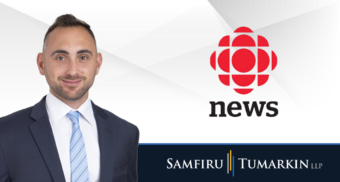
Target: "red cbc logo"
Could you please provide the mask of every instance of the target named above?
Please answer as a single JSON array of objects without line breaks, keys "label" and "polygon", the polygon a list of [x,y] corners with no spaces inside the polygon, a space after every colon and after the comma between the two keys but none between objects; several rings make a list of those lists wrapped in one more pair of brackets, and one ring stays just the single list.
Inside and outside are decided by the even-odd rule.
[{"label": "red cbc logo", "polygon": [[[263,86],[268,80],[270,71],[274,70],[277,64],[277,57],[275,53],[269,49],[269,43],[263,36],[257,35],[259,36],[254,35],[252,30],[246,27],[239,27],[234,32],[236,36],[224,36],[220,41],[218,50],[213,52],[210,58],[210,64],[212,68],[218,72],[219,79],[224,85],[231,86],[238,94],[248,94],[257,86]],[[257,47],[255,41],[255,40],[257,40]],[[230,82],[232,78],[233,82]]]}]

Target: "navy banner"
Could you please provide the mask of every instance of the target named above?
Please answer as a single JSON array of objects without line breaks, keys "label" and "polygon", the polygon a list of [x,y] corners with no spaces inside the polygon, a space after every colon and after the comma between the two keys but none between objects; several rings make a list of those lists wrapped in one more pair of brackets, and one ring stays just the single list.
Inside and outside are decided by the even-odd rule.
[{"label": "navy banner", "polygon": [[139,182],[186,182],[191,181],[200,182],[247,181],[335,181],[339,180],[339,175],[337,174],[340,169],[339,162],[340,164],[340,145],[336,144],[140,144],[139,149],[138,169],[139,177]]}]

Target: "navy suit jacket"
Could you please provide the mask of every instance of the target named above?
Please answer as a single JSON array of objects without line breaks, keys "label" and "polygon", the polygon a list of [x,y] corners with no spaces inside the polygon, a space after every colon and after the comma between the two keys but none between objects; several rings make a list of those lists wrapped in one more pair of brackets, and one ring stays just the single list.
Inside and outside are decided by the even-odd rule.
[{"label": "navy suit jacket", "polygon": [[[49,120],[45,105],[45,95],[40,102],[33,106],[16,112],[7,116],[0,118],[0,182],[65,182],[65,178],[63,172],[52,130]],[[108,111],[99,107],[91,101],[97,125],[99,145],[100,149],[100,182],[137,182],[137,157],[139,138],[139,131],[136,126],[120,118]]]}]

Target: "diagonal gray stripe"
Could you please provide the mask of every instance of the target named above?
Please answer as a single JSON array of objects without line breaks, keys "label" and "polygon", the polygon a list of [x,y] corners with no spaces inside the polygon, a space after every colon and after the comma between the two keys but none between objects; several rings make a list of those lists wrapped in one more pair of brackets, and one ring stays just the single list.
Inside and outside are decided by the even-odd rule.
[{"label": "diagonal gray stripe", "polygon": [[72,164],[73,161],[78,155],[82,150],[84,148],[85,144],[84,144],[81,149],[80,149],[76,155],[77,156],[74,156],[71,162]]},{"label": "diagonal gray stripe", "polygon": [[80,163],[81,165],[84,160],[85,158],[86,160],[86,154],[78,165],[72,172],[72,173],[76,171],[76,170],[80,165]]},{"label": "diagonal gray stripe", "polygon": [[[78,142],[82,137],[82,135],[80,135],[79,139],[77,141],[72,147],[70,151],[72,151],[72,150],[76,145]],[[72,142],[71,141],[71,143],[72,143]]]},{"label": "diagonal gray stripe", "polygon": [[[76,182],[82,175],[87,169],[89,167],[86,167],[81,174],[75,181]],[[86,174],[86,173],[85,172],[85,174]]]}]

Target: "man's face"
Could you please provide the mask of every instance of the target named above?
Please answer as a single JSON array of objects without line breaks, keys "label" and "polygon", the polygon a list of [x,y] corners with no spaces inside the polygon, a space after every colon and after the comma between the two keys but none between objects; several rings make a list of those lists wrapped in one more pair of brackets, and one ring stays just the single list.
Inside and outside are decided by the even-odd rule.
[{"label": "man's face", "polygon": [[[96,48],[94,40],[88,31],[80,25],[75,27],[56,27],[48,36],[47,41],[42,55],[38,56],[38,64],[41,74],[46,76],[46,79],[52,91],[60,97],[66,100],[73,101],[78,100],[85,95],[93,84],[95,76],[98,74],[102,59],[100,53],[97,54]],[[39,59],[43,59],[43,63],[39,63]]]}]

